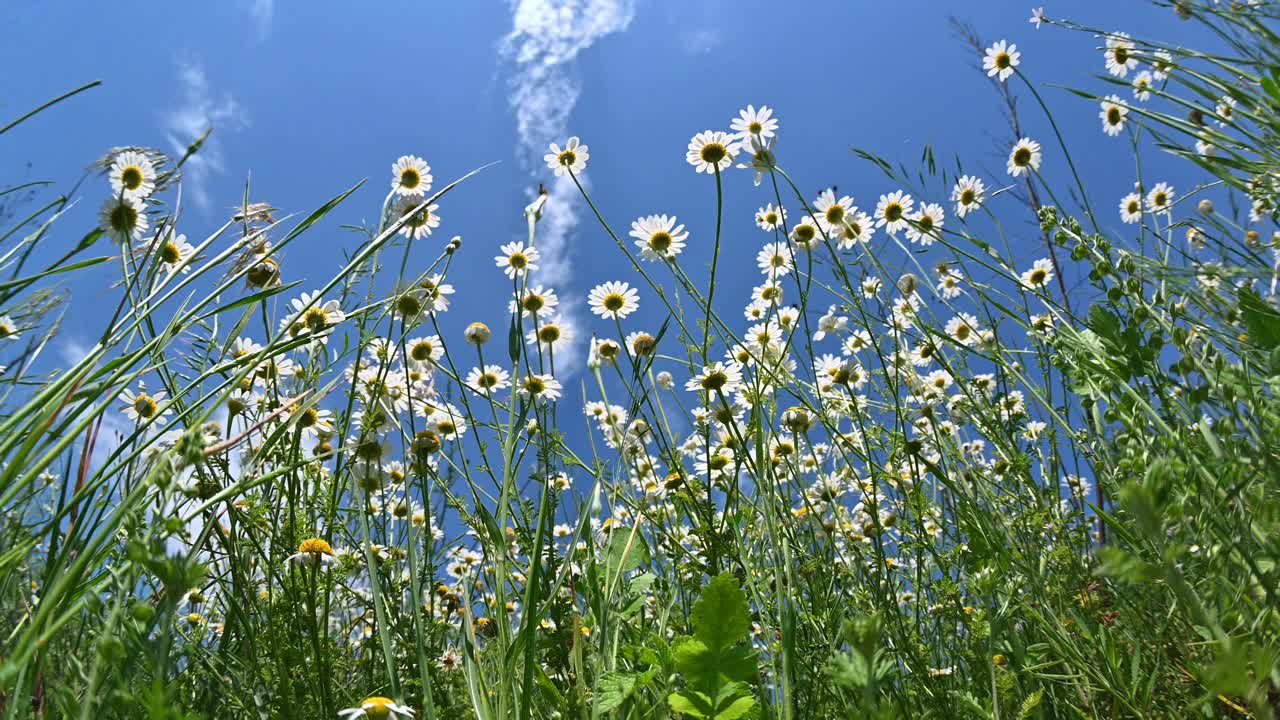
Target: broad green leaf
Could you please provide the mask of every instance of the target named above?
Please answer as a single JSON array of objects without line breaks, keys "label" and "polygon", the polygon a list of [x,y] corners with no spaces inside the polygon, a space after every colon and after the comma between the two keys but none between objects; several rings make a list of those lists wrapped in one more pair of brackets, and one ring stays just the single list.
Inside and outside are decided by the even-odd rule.
[{"label": "broad green leaf", "polygon": [[730,573],[723,573],[711,580],[693,609],[691,623],[694,633],[708,648],[718,652],[748,638],[750,626],[750,615],[745,595],[739,587],[737,579]]}]

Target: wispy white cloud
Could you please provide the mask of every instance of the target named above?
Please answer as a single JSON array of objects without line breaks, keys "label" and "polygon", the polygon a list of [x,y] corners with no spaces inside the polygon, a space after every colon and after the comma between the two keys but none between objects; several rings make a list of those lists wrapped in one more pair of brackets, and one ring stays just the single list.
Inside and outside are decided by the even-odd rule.
[{"label": "wispy white cloud", "polygon": [[270,33],[274,15],[274,0],[243,0],[243,4],[255,29],[259,40],[264,40]]},{"label": "wispy white cloud", "polygon": [[162,123],[172,153],[177,156],[184,154],[191,142],[211,127],[214,131],[197,152],[189,158],[184,166],[184,193],[203,209],[209,206],[209,193],[207,185],[210,177],[224,170],[224,156],[222,137],[225,133],[240,130],[249,125],[248,113],[229,92],[215,94],[210,87],[204,67],[201,63],[190,60],[178,60],[179,99],[176,108],[164,114]]},{"label": "wispy white cloud", "polygon": [[[569,134],[569,120],[582,91],[574,63],[579,54],[607,35],[627,29],[634,15],[634,0],[511,0],[513,28],[500,44],[503,57],[512,67],[509,102],[515,115],[520,160],[533,176],[546,176],[542,158],[551,142],[563,142]],[[542,259],[532,281],[560,287],[571,278],[569,244],[579,221],[580,198],[572,180],[564,176],[549,185],[550,195],[537,233],[537,245]],[[557,360],[558,370],[571,371],[580,365],[587,337],[579,337],[571,352]],[[579,306],[565,298],[561,305],[569,323],[581,327]],[[530,200],[536,191],[529,189]]]}]

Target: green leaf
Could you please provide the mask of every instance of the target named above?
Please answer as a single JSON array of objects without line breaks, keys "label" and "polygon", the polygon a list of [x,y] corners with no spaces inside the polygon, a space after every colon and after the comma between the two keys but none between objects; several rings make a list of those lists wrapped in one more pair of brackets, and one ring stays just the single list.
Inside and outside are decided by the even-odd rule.
[{"label": "green leaf", "polygon": [[727,705],[718,708],[714,717],[718,720],[737,720],[747,715],[754,707],[756,703],[755,697],[751,695],[743,695],[738,697]]},{"label": "green leaf", "polygon": [[1249,335],[1253,343],[1265,349],[1270,350],[1280,345],[1280,313],[1263,300],[1255,291],[1249,288],[1241,288],[1238,295],[1241,312]]},{"label": "green leaf", "polygon": [[676,692],[668,696],[668,704],[673,711],[697,718],[709,717],[713,710],[709,700],[706,695],[696,692]]},{"label": "green leaf", "polygon": [[1031,714],[1041,703],[1043,696],[1043,689],[1038,689],[1032,693],[1022,702],[1018,715],[1018,720],[1026,720]]},{"label": "green leaf", "polygon": [[612,579],[618,577],[622,574],[643,566],[650,562],[650,555],[648,547],[640,533],[633,533],[628,530],[616,530],[610,534],[606,550],[606,559],[607,577]]},{"label": "green leaf", "polygon": [[647,684],[654,676],[656,672],[652,670],[644,673],[628,672],[605,672],[600,676],[598,692],[595,697],[595,708],[602,712],[611,711],[619,707],[641,687]]},{"label": "green leaf", "polygon": [[1118,347],[1122,346],[1120,321],[1116,315],[1101,305],[1092,305],[1089,314],[1089,327],[1099,336],[1103,339]]},{"label": "green leaf", "polygon": [[730,573],[726,572],[712,579],[693,608],[691,622],[695,636],[714,652],[718,652],[748,638],[750,629],[750,615],[745,595],[739,587],[737,579]]}]

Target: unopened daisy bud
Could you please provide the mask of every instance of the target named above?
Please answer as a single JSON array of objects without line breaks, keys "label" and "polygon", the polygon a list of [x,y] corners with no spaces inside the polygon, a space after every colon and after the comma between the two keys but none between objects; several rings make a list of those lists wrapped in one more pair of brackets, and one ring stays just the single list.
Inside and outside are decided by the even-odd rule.
[{"label": "unopened daisy bud", "polygon": [[464,337],[466,341],[477,346],[485,344],[491,336],[491,332],[487,325],[481,322],[473,322],[468,326],[464,332]]},{"label": "unopened daisy bud", "polygon": [[525,207],[525,215],[532,218],[535,223],[540,219],[549,197],[549,193],[545,186],[539,185],[539,193],[536,199]]},{"label": "unopened daisy bud", "polygon": [[914,274],[910,273],[906,273],[899,278],[897,282],[897,286],[900,292],[904,295],[910,295],[914,293],[918,286],[918,280]]},{"label": "unopened daisy bud", "polygon": [[462,243],[462,239],[460,235],[452,237],[447,246],[445,252],[450,255],[460,249]]},{"label": "unopened daisy bud", "polygon": [[656,383],[659,388],[665,390],[671,390],[674,386],[674,379],[670,372],[662,371],[657,374],[656,379]]},{"label": "unopened daisy bud", "polygon": [[1208,215],[1214,211],[1214,206],[1211,200],[1206,198],[1199,201],[1198,206],[1198,210],[1201,214]]}]

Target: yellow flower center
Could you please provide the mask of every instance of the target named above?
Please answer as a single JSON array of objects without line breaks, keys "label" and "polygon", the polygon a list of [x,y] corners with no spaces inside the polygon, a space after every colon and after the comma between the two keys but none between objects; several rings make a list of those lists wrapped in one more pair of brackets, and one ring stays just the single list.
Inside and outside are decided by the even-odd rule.
[{"label": "yellow flower center", "polygon": [[310,538],[301,542],[298,548],[298,553],[311,553],[319,555],[333,555],[332,546],[325,540],[318,538]]},{"label": "yellow flower center", "polygon": [[388,698],[379,696],[375,696],[364,699],[360,706],[364,711],[366,716],[372,720],[385,720],[390,717],[392,712],[390,706],[395,702]]},{"label": "yellow flower center", "polygon": [[567,149],[558,154],[558,161],[563,166],[573,166],[576,162],[576,153],[572,150]]},{"label": "yellow flower center", "polygon": [[415,168],[406,168],[401,173],[399,181],[401,187],[412,190],[417,187],[421,181],[421,176]]},{"label": "yellow flower center", "polygon": [[712,164],[717,164],[723,160],[728,154],[727,148],[723,145],[719,143],[708,143],[701,148],[700,153],[700,157],[704,162]]},{"label": "yellow flower center", "polygon": [[616,292],[606,295],[602,302],[605,309],[615,312],[622,309],[625,304],[625,299],[622,294]]},{"label": "yellow flower center", "polygon": [[671,235],[664,231],[659,231],[652,234],[649,240],[649,247],[655,251],[661,253],[666,252],[671,246],[673,241]]}]

